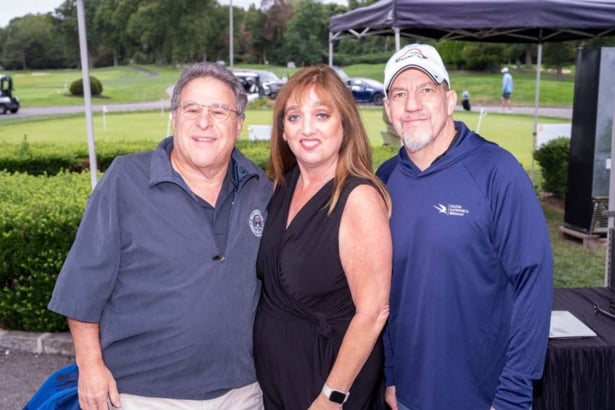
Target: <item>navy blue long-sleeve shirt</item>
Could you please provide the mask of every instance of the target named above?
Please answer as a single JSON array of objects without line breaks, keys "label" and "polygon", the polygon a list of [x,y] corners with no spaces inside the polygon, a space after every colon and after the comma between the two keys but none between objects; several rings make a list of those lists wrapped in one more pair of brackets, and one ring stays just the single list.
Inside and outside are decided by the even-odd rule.
[{"label": "navy blue long-sleeve shirt", "polygon": [[393,206],[391,221],[394,259],[389,321],[385,336],[386,373],[387,385],[395,385],[398,400],[410,409],[433,410],[449,409],[464,410],[488,410],[492,405],[498,410],[529,408],[532,395],[532,380],[541,377],[548,338],[552,293],[552,253],[544,215],[527,174],[511,154],[467,129],[463,123],[455,122],[459,134],[450,149],[423,172],[413,164],[404,149],[380,167],[378,174],[386,183],[391,195]]}]

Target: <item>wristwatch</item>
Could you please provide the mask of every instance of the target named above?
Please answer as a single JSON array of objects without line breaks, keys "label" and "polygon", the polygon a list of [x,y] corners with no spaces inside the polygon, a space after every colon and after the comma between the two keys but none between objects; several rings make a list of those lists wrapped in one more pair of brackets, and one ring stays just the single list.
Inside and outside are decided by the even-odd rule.
[{"label": "wristwatch", "polygon": [[345,392],[337,390],[332,389],[325,383],[323,386],[322,391],[323,395],[333,402],[339,404],[343,404],[347,401],[349,396],[349,392]]}]

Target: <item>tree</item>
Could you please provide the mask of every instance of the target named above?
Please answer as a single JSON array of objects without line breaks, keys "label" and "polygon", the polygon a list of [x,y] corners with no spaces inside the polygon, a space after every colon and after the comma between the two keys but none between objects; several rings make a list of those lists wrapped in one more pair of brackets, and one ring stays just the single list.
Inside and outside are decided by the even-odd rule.
[{"label": "tree", "polygon": [[[80,54],[78,24],[76,4],[76,0],[65,0],[59,7],[54,10],[54,24],[55,28],[60,35],[64,51],[65,65],[71,67],[77,66],[80,67]],[[88,61],[90,61],[90,56],[96,52],[96,46],[98,43],[98,38],[96,28],[94,22],[94,18],[97,10],[105,0],[88,0],[84,2],[84,8],[85,22],[89,54]]]},{"label": "tree", "polygon": [[290,21],[285,38],[285,49],[289,59],[294,61],[297,65],[302,66],[311,65],[325,62],[328,48],[328,24],[329,16],[323,4],[310,0],[301,0],[297,5],[294,13]]},{"label": "tree", "polygon": [[[329,20],[331,16],[373,3],[378,0],[349,0],[349,7],[331,3],[323,4],[316,0],[260,0],[260,9],[253,4],[248,10],[233,7],[233,39],[229,38],[228,6],[222,6],[214,0],[84,0],[90,62],[95,66],[128,63],[184,64],[202,60],[227,60],[229,50],[229,40],[233,40],[234,52],[240,62],[284,65],[291,60],[302,66],[327,61],[328,48]],[[76,0],[66,0],[49,15],[29,15],[13,19],[5,29],[0,29],[0,64],[6,68],[21,69],[67,67],[78,67],[80,63]],[[438,47],[450,68],[498,71],[501,64],[531,65],[536,53],[536,44],[500,44],[446,41],[439,41]],[[361,38],[346,37],[334,43],[336,64],[384,63],[394,51],[394,40],[392,36],[368,36]],[[613,36],[576,42],[545,44],[543,53],[545,64],[556,67],[560,76],[563,65],[574,64],[576,46],[611,46],[615,44]],[[401,45],[417,40],[404,38]]]},{"label": "tree", "polygon": [[62,50],[58,40],[58,36],[53,27],[51,14],[29,14],[25,16],[13,19],[3,32],[2,61],[5,67],[11,69],[30,69],[59,68],[64,66]]},{"label": "tree", "polygon": [[464,50],[466,46],[466,42],[460,41],[445,41],[440,44],[436,45],[441,55],[443,60],[449,69],[460,68],[464,67],[464,60],[463,56]]},{"label": "tree", "polygon": [[[130,44],[134,44],[128,38],[125,28],[129,17],[136,8],[137,2],[126,2],[119,0],[105,0],[96,11],[94,23],[96,29],[99,34],[99,46],[105,46],[113,50],[113,66],[118,65],[119,60],[123,59],[125,53]],[[127,6],[133,6],[127,10]]]},{"label": "tree", "polygon": [[[203,0],[196,2],[185,0],[139,0],[136,10],[127,21],[127,32],[132,40],[140,46],[140,50],[135,53],[138,61],[147,62],[154,61],[158,64],[179,63],[201,59],[205,54],[206,46],[205,41],[210,36],[211,26],[211,11],[215,6],[214,0]],[[136,1],[134,0],[119,0],[123,1]]]},{"label": "tree", "polygon": [[293,9],[292,5],[284,3],[284,0],[277,0],[268,10],[263,36],[267,42],[265,52],[271,62],[275,64],[284,65],[289,61],[289,57],[284,49],[285,45],[284,38],[287,26],[293,14]]},{"label": "tree", "polygon": [[556,71],[556,79],[561,81],[563,77],[563,73],[562,70],[564,65],[574,64],[578,42],[574,41],[567,41],[569,42],[551,43],[546,43],[543,47],[543,64],[555,67]]},{"label": "tree", "polygon": [[505,45],[498,43],[488,43],[466,42],[463,51],[463,59],[468,69],[477,70],[488,70],[495,71],[503,61],[506,61],[508,57],[504,51]]},{"label": "tree", "polygon": [[242,60],[246,62],[266,64],[268,63],[266,52],[266,40],[264,35],[264,31],[267,18],[265,13],[261,10],[251,6],[245,14],[245,21],[243,27],[240,32],[240,48],[242,56]]}]

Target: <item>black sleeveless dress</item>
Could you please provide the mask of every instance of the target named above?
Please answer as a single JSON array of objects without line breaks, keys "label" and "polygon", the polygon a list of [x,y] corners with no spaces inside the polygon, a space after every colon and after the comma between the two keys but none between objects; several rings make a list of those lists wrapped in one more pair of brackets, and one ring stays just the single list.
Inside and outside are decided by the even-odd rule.
[{"label": "black sleeveless dress", "polygon": [[[355,311],[349,287],[341,264],[338,241],[341,216],[349,194],[357,186],[370,181],[351,177],[347,181],[335,210],[327,217],[328,201],[332,193],[333,181],[329,181],[297,214],[289,226],[285,227],[291,200],[300,173],[296,168],[288,174],[286,187],[278,186],[268,207],[268,216],[262,238],[257,263],[257,274],[263,282],[262,292],[256,315],[254,335],[254,352],[257,376],[264,395],[265,409],[305,410],[317,397],[333,365],[348,325]],[[343,409],[384,409],[383,387],[383,346],[380,338],[359,375],[351,387],[349,398]]]}]

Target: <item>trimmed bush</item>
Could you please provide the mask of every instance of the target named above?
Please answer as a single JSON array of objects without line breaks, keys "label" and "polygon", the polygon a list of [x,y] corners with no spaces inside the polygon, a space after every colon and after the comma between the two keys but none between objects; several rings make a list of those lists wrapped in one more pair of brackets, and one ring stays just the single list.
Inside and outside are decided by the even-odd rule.
[{"label": "trimmed bush", "polygon": [[46,309],[58,273],[75,236],[90,190],[90,181],[88,172],[82,174],[63,172],[53,177],[0,173],[0,206],[2,210],[0,214],[0,260],[0,326],[7,328],[31,331],[66,331],[66,322],[64,318],[51,312]]},{"label": "trimmed bush", "polygon": [[534,159],[538,162],[541,168],[543,181],[541,189],[545,192],[549,192],[558,197],[564,199],[567,187],[567,179],[570,145],[570,139],[562,137],[550,141],[543,145],[537,150],[533,154]]},{"label": "trimmed bush", "polygon": [[[0,143],[0,169],[10,173],[16,172],[34,175],[54,175],[64,170],[79,172],[89,169],[89,154],[87,144],[58,145],[41,143],[29,144],[24,140],[20,145],[14,144]],[[109,142],[102,141],[96,143],[96,151],[98,170],[105,171],[116,156],[137,152],[145,151],[154,149],[158,143],[147,141]]]},{"label": "trimmed bush", "polygon": [[[90,76],[90,81],[91,95],[96,96],[101,95],[103,90],[102,83],[96,77]],[[71,95],[82,96],[84,95],[83,82],[83,78],[76,80],[70,85],[69,90]]]}]

